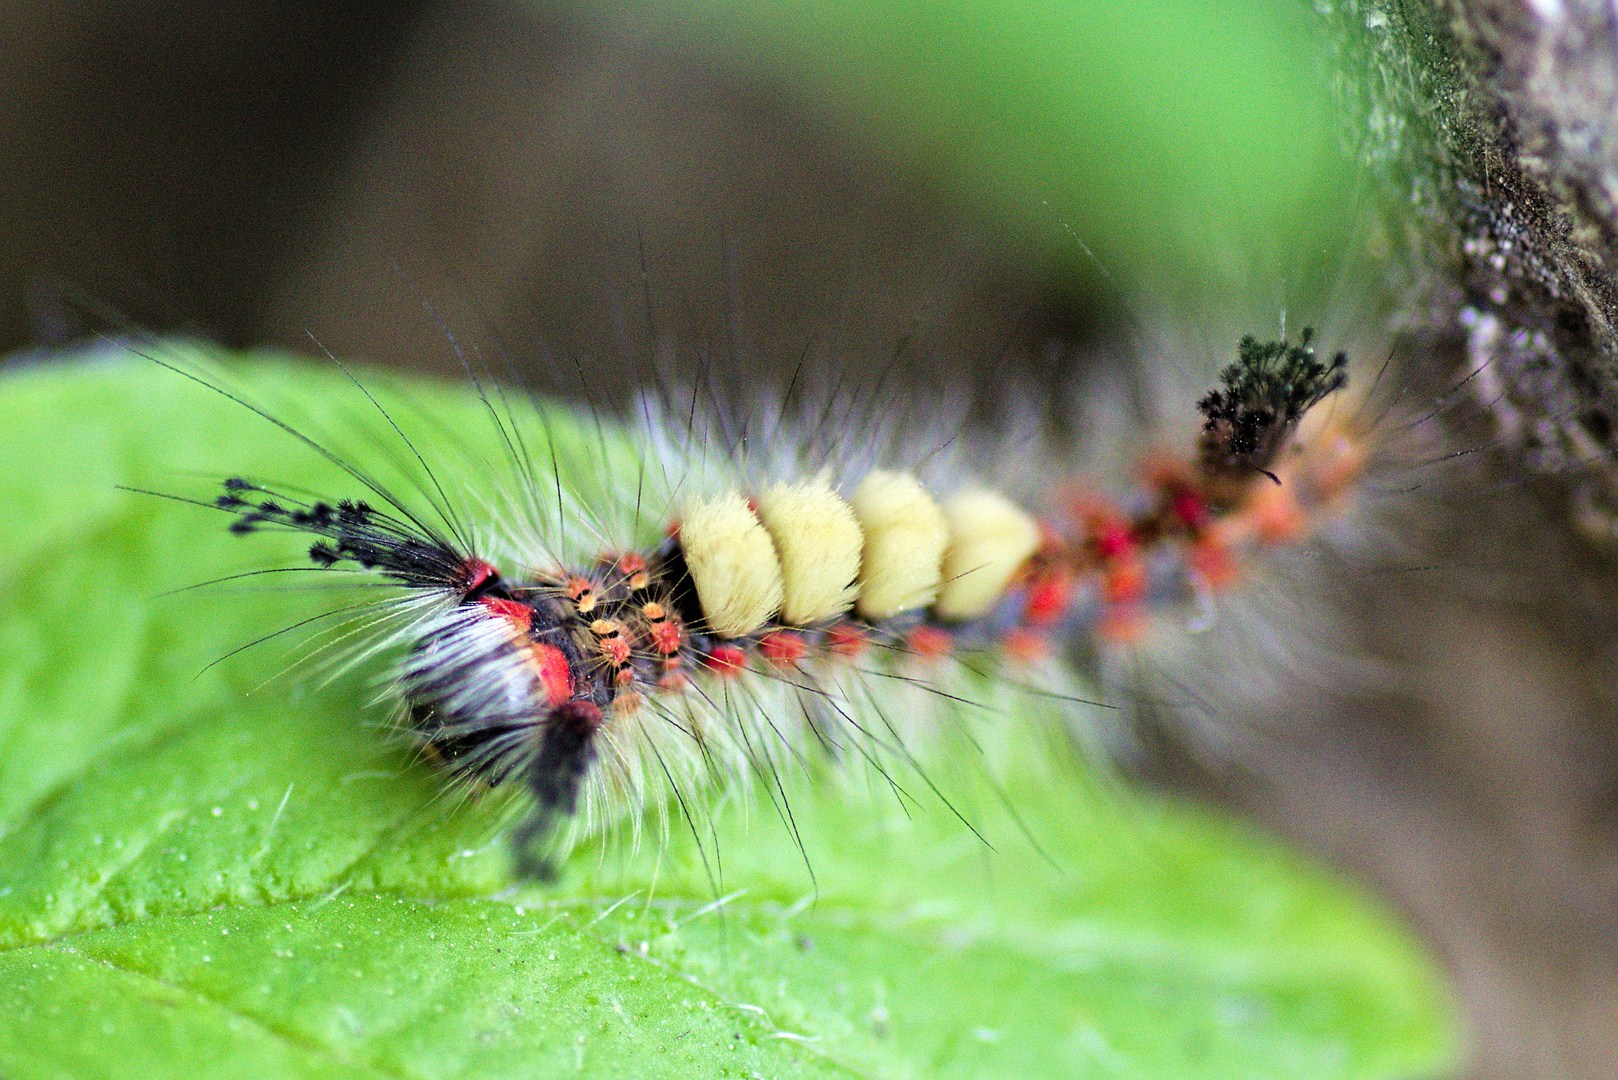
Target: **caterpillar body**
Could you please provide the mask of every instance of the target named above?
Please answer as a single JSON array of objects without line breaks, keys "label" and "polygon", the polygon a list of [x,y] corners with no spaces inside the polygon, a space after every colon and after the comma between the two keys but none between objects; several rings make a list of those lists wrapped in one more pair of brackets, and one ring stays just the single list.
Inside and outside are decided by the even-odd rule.
[{"label": "caterpillar body", "polygon": [[[1195,456],[1149,465],[1136,496],[1118,503],[1065,484],[1046,484],[1038,514],[988,485],[942,491],[896,463],[858,461],[794,476],[773,463],[750,491],[736,487],[734,460],[708,479],[688,468],[673,476],[645,455],[627,479],[600,462],[590,469],[617,492],[627,520],[605,521],[599,498],[564,487],[552,443],[549,476],[528,446],[545,425],[483,395],[515,467],[516,491],[470,497],[495,524],[471,525],[433,473],[423,488],[435,515],[420,514],[373,477],[345,465],[369,497],[329,501],[235,476],[213,503],[233,515],[232,532],[289,531],[307,536],[313,568],[363,570],[400,590],[367,616],[372,635],[351,660],[394,652],[387,691],[402,731],[451,776],[473,785],[522,787],[532,806],[512,836],[519,875],[551,878],[568,838],[667,794],[682,800],[687,786],[770,773],[814,743],[834,756],[911,760],[897,698],[915,688],[948,696],[926,670],[949,656],[988,655],[1025,665],[1097,640],[1131,639],[1153,611],[1188,608],[1231,583],[1258,548],[1295,541],[1354,485],[1365,460],[1349,424],[1326,422],[1299,438],[1307,414],[1346,383],[1346,356],[1317,360],[1308,330],[1298,344],[1242,340],[1237,361],[1198,406],[1206,421]],[[774,441],[652,416],[645,440],[752,445]],[[744,671],[762,676],[795,702],[790,710],[730,697]],[[891,694],[850,684],[874,670],[890,675]],[[859,693],[877,705],[880,725],[862,719],[850,699]],[[334,459],[314,441],[256,409]]]}]

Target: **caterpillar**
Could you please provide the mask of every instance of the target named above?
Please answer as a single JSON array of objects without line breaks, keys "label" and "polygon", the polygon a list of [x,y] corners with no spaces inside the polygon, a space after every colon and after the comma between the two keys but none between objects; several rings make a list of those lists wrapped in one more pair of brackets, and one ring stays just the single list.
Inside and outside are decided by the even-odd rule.
[{"label": "caterpillar", "polygon": [[[1310,329],[1296,343],[1243,338],[1218,387],[1199,401],[1203,429],[1193,456],[1151,464],[1136,495],[1119,503],[1069,484],[1046,484],[1034,511],[992,485],[926,482],[890,448],[854,455],[826,445],[783,448],[784,410],[749,421],[642,407],[632,474],[612,468],[612,432],[596,417],[598,458],[581,471],[602,481],[593,493],[564,485],[551,408],[520,406],[496,388],[479,395],[506,451],[510,487],[461,499],[435,475],[393,416],[376,406],[422,470],[428,512],[269,412],[242,403],[336,462],[365,489],[362,497],[326,499],[246,477],[229,477],[211,505],[232,515],[232,533],[290,532],[306,538],[311,569],[363,571],[397,594],[364,610],[364,644],[349,651],[349,664],[388,654],[384,694],[398,729],[455,782],[476,788],[521,788],[529,807],[511,837],[517,875],[548,881],[576,836],[647,805],[677,800],[688,817],[690,792],[707,782],[769,777],[814,746],[840,759],[866,759],[891,783],[894,764],[918,770],[897,698],[911,692],[952,697],[936,673],[949,656],[1027,665],[1093,640],[1129,641],[1154,611],[1191,608],[1239,578],[1241,566],[1265,546],[1294,542],[1346,495],[1365,465],[1352,425],[1319,420],[1318,406],[1346,385],[1347,355],[1317,358]],[[866,445],[899,444],[891,430]],[[1085,703],[1071,686],[1049,692]],[[830,397],[815,409],[850,406]]]}]

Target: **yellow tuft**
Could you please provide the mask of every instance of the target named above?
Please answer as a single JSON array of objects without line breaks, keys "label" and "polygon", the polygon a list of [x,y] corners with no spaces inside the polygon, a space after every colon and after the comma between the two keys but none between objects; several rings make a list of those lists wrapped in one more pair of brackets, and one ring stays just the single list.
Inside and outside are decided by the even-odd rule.
[{"label": "yellow tuft", "polygon": [[933,610],[941,620],[965,621],[986,614],[1003,593],[1012,576],[1040,546],[1040,530],[1033,517],[999,494],[985,489],[958,493],[945,504],[943,510],[951,537],[943,560],[943,583]]},{"label": "yellow tuft", "polygon": [[858,592],[855,582],[859,571],[863,537],[852,508],[823,477],[796,484],[771,486],[757,499],[757,513],[776,545],[784,583],[784,601],[780,610],[783,622],[803,626],[827,620],[850,609]]},{"label": "yellow tuft", "polygon": [[860,617],[875,621],[928,606],[937,593],[941,579],[941,565],[949,533],[942,510],[912,475],[875,470],[864,478],[853,493],[850,505],[864,535],[857,608]]},{"label": "yellow tuft", "polygon": [[722,638],[742,637],[763,627],[782,604],[783,586],[781,571],[770,536],[739,493],[732,491],[713,498],[688,502],[680,524],[680,544],[703,611],[707,629]]}]

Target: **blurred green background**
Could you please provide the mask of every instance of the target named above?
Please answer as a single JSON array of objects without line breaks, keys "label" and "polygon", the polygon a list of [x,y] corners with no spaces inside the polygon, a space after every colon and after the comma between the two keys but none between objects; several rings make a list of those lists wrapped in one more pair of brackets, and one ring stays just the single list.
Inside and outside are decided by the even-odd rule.
[{"label": "blurred green background", "polygon": [[966,205],[1002,217],[1073,258],[1065,223],[1108,264],[1162,264],[1183,275],[1208,274],[1229,247],[1311,246],[1339,227],[1347,161],[1337,154],[1322,23],[1300,2],[1269,0],[1228,3],[1194,0],[1125,4],[1084,0],[1049,2],[839,4],[779,0],[762,4],[614,5],[608,8],[651,38],[782,79],[814,117],[906,168],[916,168]]}]

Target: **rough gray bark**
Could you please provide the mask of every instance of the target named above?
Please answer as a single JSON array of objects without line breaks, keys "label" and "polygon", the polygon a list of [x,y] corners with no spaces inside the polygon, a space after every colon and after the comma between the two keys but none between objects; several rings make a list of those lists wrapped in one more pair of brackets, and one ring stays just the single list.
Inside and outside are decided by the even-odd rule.
[{"label": "rough gray bark", "polygon": [[1439,11],[1456,42],[1455,93],[1438,103],[1440,144],[1456,228],[1447,255],[1467,308],[1469,363],[1488,372],[1485,394],[1503,439],[1518,448],[1523,468],[1563,478],[1572,518],[1585,536],[1603,545],[1618,543],[1618,328],[1613,321],[1618,305],[1618,49],[1612,8],[1589,0],[1543,0],[1515,3],[1450,1]]},{"label": "rough gray bark", "polygon": [[[1613,10],[1586,0],[1435,0],[1434,5],[1321,4],[1338,26],[1343,97],[1365,126],[1353,139],[1381,185],[1402,258],[1391,289],[1404,299],[1396,358],[1390,369],[1393,465],[1370,482],[1386,491],[1355,525],[1355,539],[1280,558],[1273,572],[1286,601],[1233,612],[1217,641],[1163,643],[1159,669],[1207,689],[1166,728],[1214,730],[1233,744],[1262,743],[1261,749],[1210,758],[1204,745],[1180,761],[1179,780],[1211,790],[1378,882],[1441,950],[1455,979],[1469,1039],[1467,1073],[1478,1078],[1611,1076],[1618,1043],[1618,393],[1618,347],[1613,319],[1618,248],[1618,57]],[[1169,761],[1187,745],[1170,735]]]}]

